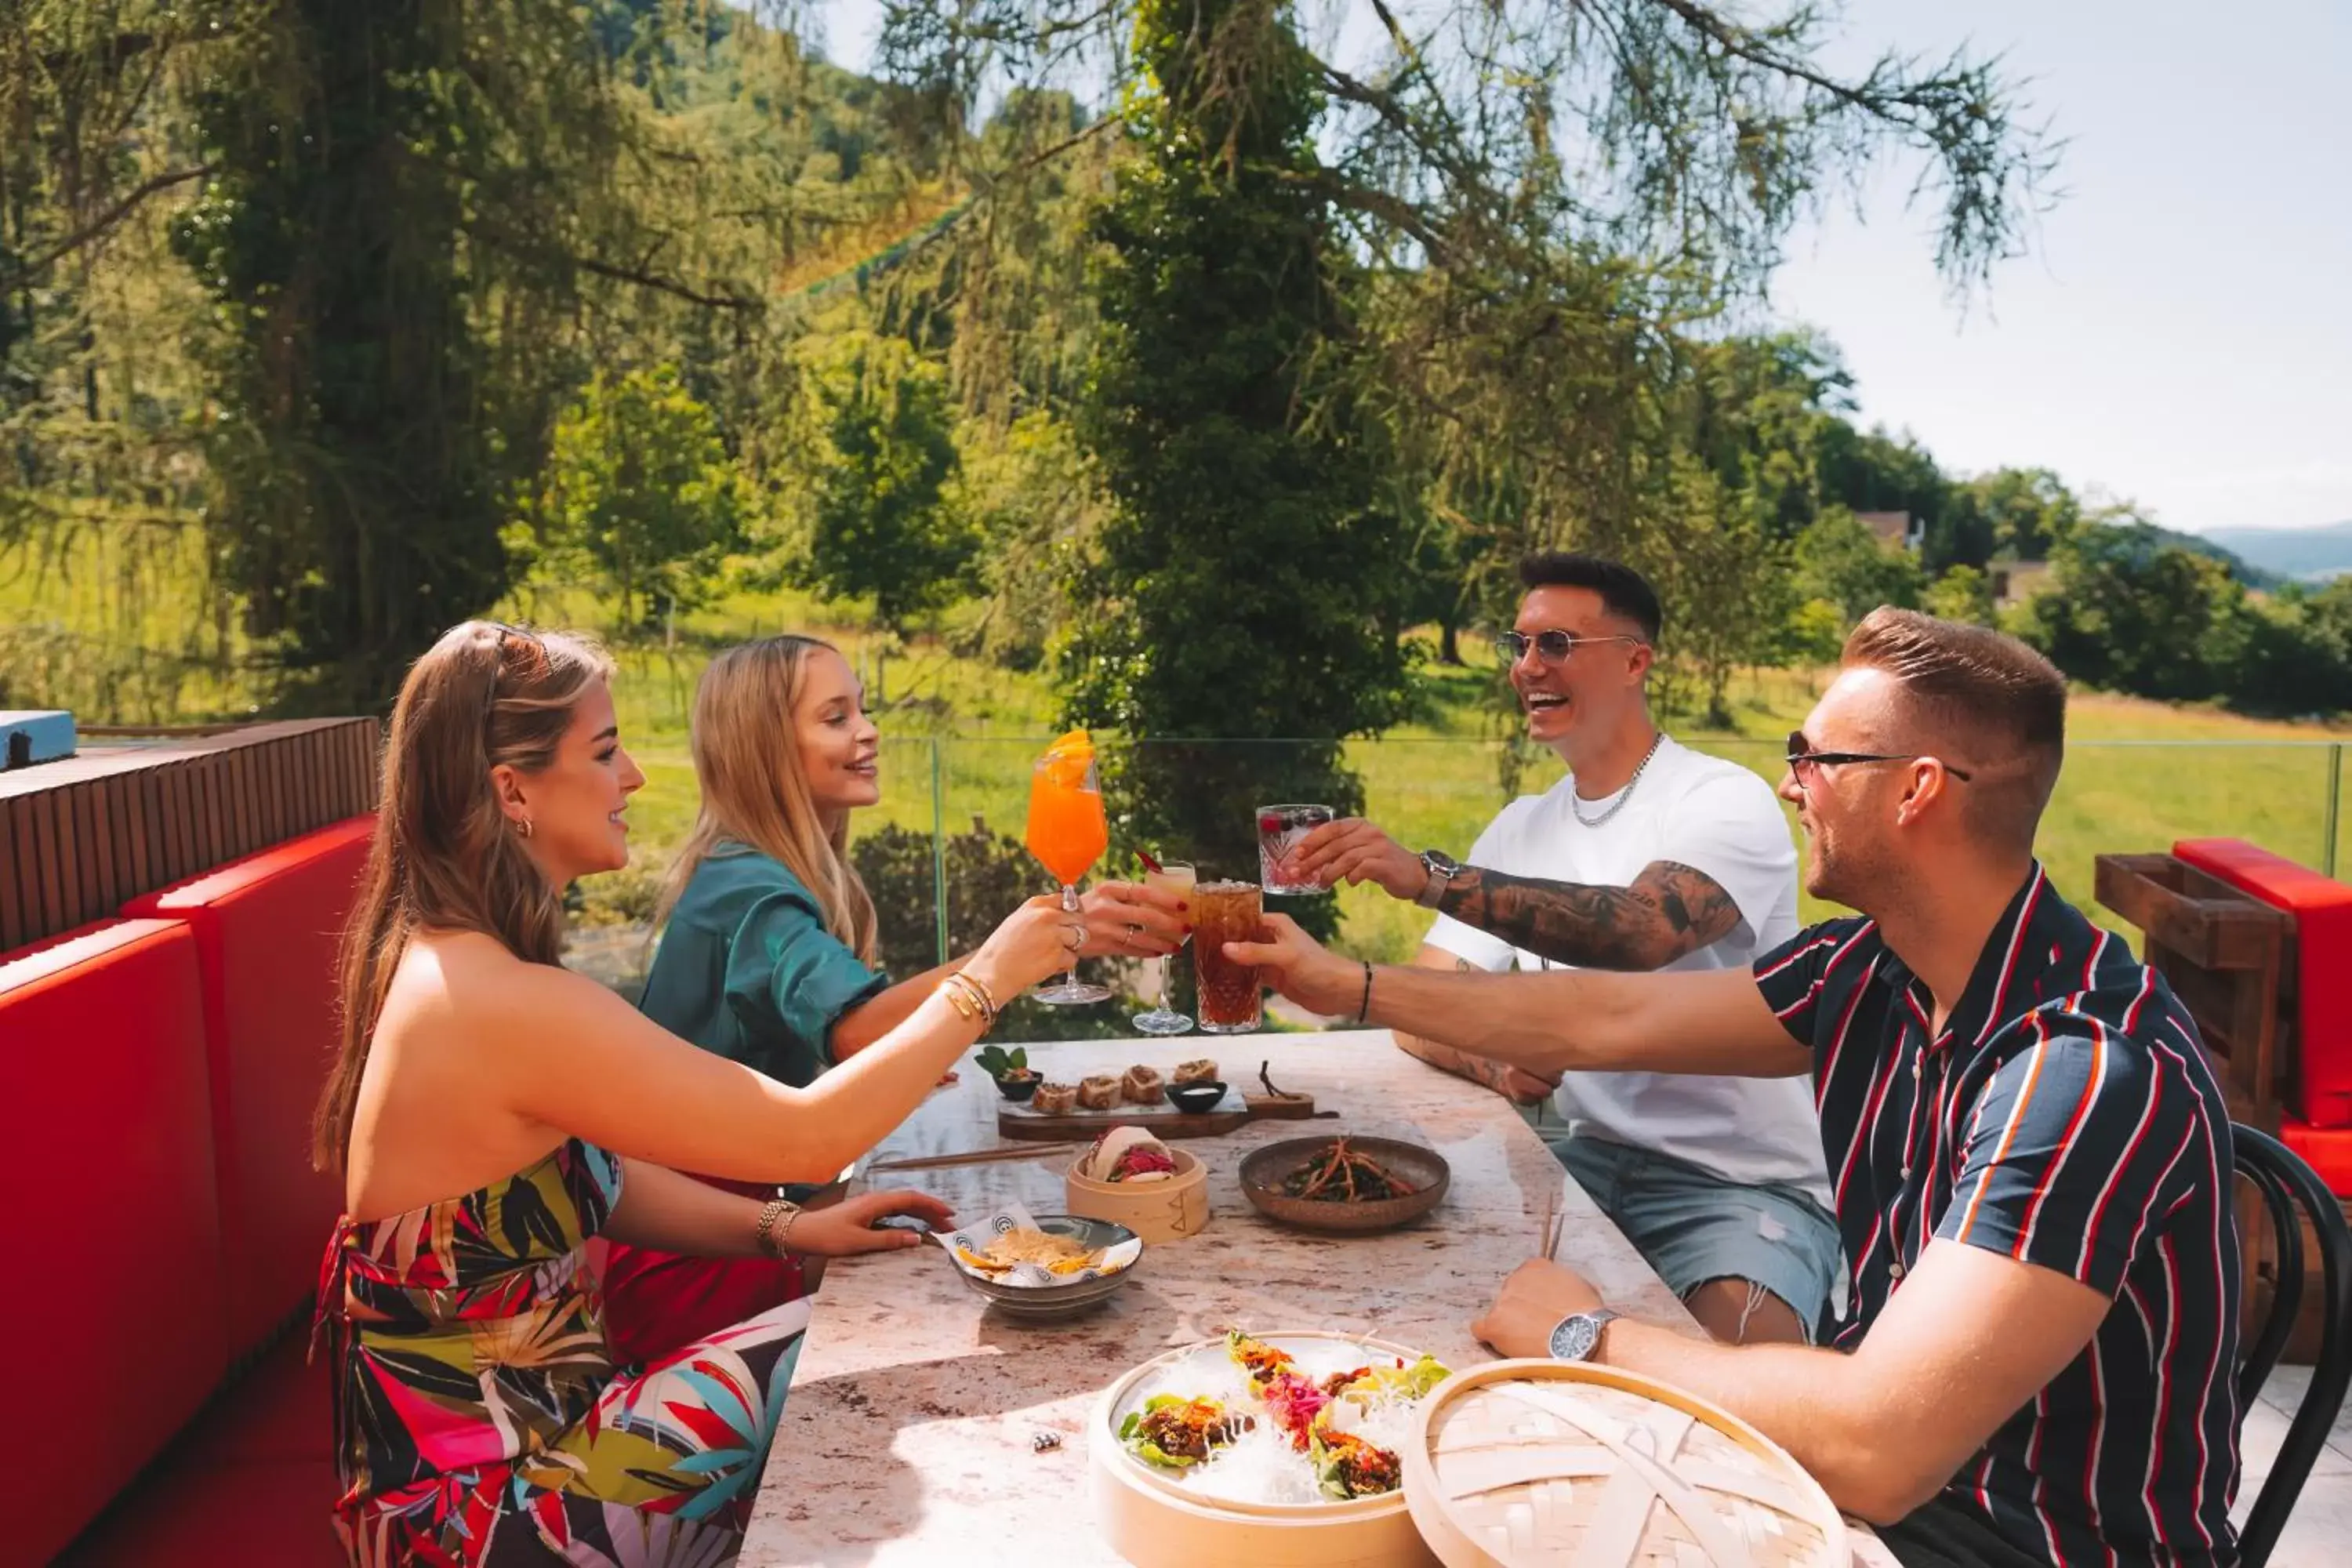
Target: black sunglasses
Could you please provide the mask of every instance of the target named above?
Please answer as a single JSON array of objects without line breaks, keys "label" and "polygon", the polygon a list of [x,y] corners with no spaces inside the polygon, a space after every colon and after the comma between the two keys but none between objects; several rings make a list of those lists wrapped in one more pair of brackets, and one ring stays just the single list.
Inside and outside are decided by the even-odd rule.
[{"label": "black sunglasses", "polygon": [[1531,636],[1515,631],[1500,635],[1494,640],[1497,653],[1508,663],[1518,663],[1531,645],[1543,662],[1551,665],[1562,664],[1580,647],[1592,644],[1619,642],[1643,644],[1644,638],[1620,635],[1586,637],[1559,629],[1547,629]]},{"label": "black sunglasses", "polygon": [[[1784,760],[1801,784],[1806,782],[1810,771],[1822,766],[1914,761],[1920,760],[1920,753],[1893,754],[1811,751],[1808,738],[1801,731],[1791,731],[1787,740],[1787,753]],[[1948,774],[1963,782],[1970,779],[1970,773],[1937,760]]]}]

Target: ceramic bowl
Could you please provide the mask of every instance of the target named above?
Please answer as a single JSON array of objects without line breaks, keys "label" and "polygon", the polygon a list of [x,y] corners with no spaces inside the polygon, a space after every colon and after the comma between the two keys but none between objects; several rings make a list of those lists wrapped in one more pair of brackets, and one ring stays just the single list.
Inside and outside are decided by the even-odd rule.
[{"label": "ceramic bowl", "polygon": [[1181,1085],[1171,1085],[1166,1090],[1167,1097],[1181,1111],[1196,1114],[1205,1113],[1215,1110],[1226,1096],[1227,1086],[1221,1081],[1202,1080]]},{"label": "ceramic bowl", "polygon": [[[1009,1316],[1034,1321],[1049,1321],[1075,1316],[1094,1309],[1126,1287],[1139,1267],[1140,1259],[1114,1274],[1051,1286],[1024,1286],[1003,1284],[975,1276],[950,1259],[947,1262],[970,1289]],[[1112,1247],[1137,1237],[1135,1232],[1118,1224],[1068,1215],[1034,1215],[1037,1227],[1047,1234],[1069,1237],[1089,1250]]]},{"label": "ceramic bowl", "polygon": [[1282,1192],[1281,1182],[1333,1142],[1331,1136],[1287,1140],[1262,1147],[1244,1158],[1239,1172],[1241,1188],[1250,1203],[1271,1218],[1296,1227],[1342,1234],[1369,1234],[1398,1228],[1430,1212],[1443,1200],[1450,1182],[1450,1166],[1433,1150],[1386,1138],[1349,1136],[1349,1147],[1370,1157],[1416,1189],[1408,1196],[1379,1201],[1351,1202],[1294,1198]]},{"label": "ceramic bowl", "polygon": [[993,1079],[998,1091],[1006,1100],[1023,1104],[1033,1099],[1040,1084],[1044,1081],[1042,1074],[1033,1072],[1028,1076],[1022,1078],[998,1078]]}]

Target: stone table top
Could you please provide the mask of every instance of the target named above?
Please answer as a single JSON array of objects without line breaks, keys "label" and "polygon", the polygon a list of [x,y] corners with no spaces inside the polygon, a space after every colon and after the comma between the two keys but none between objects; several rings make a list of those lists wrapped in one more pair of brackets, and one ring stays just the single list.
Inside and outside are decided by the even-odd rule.
[{"label": "stone table top", "polygon": [[[1685,1308],[1517,1115],[1497,1096],[1402,1056],[1384,1030],[1060,1043],[1027,1047],[1032,1064],[1059,1082],[1140,1062],[1169,1071],[1177,1062],[1211,1056],[1237,1089],[1266,1061],[1280,1088],[1308,1092],[1338,1120],[1256,1122],[1231,1134],[1183,1142],[1208,1167],[1211,1221],[1202,1235],[1149,1247],[1132,1282],[1095,1312],[1064,1322],[1025,1324],[988,1308],[936,1246],[842,1261],[825,1275],[762,1482],[741,1568],[907,1568],[944,1563],[1119,1564],[1091,1523],[1085,1424],[1091,1404],[1125,1371],[1167,1349],[1220,1335],[1227,1325],[1363,1332],[1426,1351],[1456,1368],[1493,1359],[1468,1328],[1506,1275],[1559,1233],[1556,1256],[1586,1276],[1616,1310],[1696,1334]],[[1286,1138],[1338,1132],[1404,1138],[1437,1150],[1453,1170],[1448,1196],[1433,1213],[1406,1228],[1368,1237],[1323,1237],[1282,1227],[1258,1215],[1239,1191],[1237,1167],[1251,1149]],[[1037,1212],[1061,1212],[1075,1147],[1040,1145],[1034,1158],[893,1172],[893,1161],[1011,1146],[996,1133],[997,1094],[986,1076],[966,1064],[960,1083],[940,1089],[864,1163],[867,1185],[920,1187],[975,1218],[1012,1198]],[[1882,1546],[1857,1531],[1859,1563],[1892,1564]],[[1058,1435],[1058,1447],[1034,1448],[1040,1432]]]}]

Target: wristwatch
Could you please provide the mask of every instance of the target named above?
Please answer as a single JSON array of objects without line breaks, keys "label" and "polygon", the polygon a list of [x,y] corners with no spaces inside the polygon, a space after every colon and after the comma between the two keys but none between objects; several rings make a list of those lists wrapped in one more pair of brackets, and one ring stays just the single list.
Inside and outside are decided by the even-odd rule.
[{"label": "wristwatch", "polygon": [[1603,1307],[1591,1312],[1570,1314],[1556,1325],[1549,1335],[1548,1348],[1551,1357],[1560,1361],[1582,1362],[1590,1359],[1598,1346],[1602,1331],[1608,1323],[1622,1315]]},{"label": "wristwatch", "polygon": [[1420,907],[1436,909],[1447,883],[1463,869],[1460,865],[1439,850],[1424,850],[1419,858],[1427,874],[1427,881],[1414,901]]}]

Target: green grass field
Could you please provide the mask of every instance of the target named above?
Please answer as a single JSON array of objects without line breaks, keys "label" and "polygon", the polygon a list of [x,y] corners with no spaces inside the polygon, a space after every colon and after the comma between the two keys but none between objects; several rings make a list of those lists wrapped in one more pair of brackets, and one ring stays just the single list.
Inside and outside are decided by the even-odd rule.
[{"label": "green grass field", "polygon": [[[885,801],[866,821],[961,833],[978,817],[998,831],[1019,832],[1031,761],[1054,727],[1054,696],[1045,679],[955,656],[936,638],[904,647],[857,629],[803,596],[740,594],[679,620],[674,644],[623,647],[616,692],[626,738],[649,779],[632,809],[636,865],[585,889],[590,919],[612,919],[641,906],[648,882],[691,823],[695,795],[686,726],[693,686],[712,646],[782,627],[814,631],[839,643],[883,699]],[[2314,867],[2327,864],[2331,791],[2341,786],[2348,731],[2250,721],[2225,713],[2086,693],[2072,705],[2070,759],[2042,834],[2042,857],[2069,897],[2088,901],[2095,853],[2162,849],[2185,836],[2238,836]],[[251,694],[189,652],[220,645],[222,623],[193,606],[201,563],[188,537],[157,533],[132,547],[93,525],[37,568],[21,552],[0,559],[0,683],[12,705],[70,705],[85,722],[156,722],[236,715],[251,710]],[[1466,638],[1472,668],[1430,668],[1421,721],[1348,750],[1365,782],[1369,814],[1406,844],[1463,853],[1503,803],[1500,731],[1484,699],[1496,676],[1486,649]],[[1823,677],[1763,670],[1735,686],[1735,730],[1676,731],[1685,743],[1736,760],[1777,783],[1782,736],[1802,721]],[[1341,891],[1345,946],[1368,957],[1408,957],[1428,923],[1424,913],[1360,888]],[[600,607],[583,593],[520,594],[500,613],[548,624],[597,624]],[[2335,813],[2336,868],[2352,870],[2352,813]],[[1540,791],[1560,776],[1558,763],[1539,753],[1518,787]]]}]

